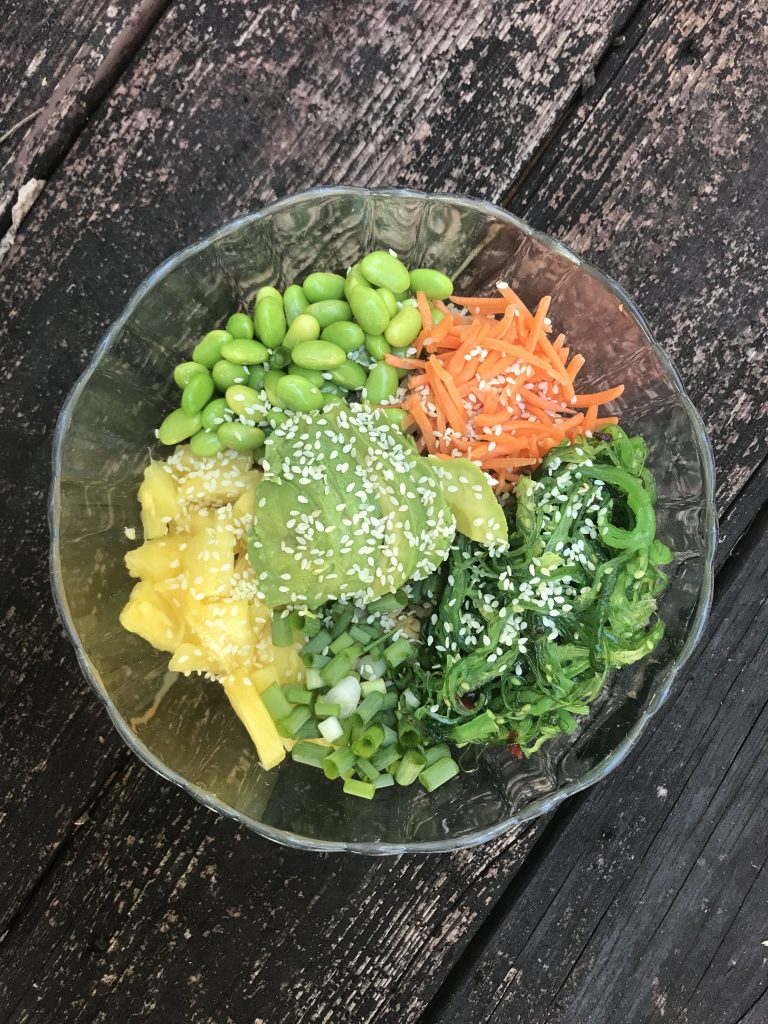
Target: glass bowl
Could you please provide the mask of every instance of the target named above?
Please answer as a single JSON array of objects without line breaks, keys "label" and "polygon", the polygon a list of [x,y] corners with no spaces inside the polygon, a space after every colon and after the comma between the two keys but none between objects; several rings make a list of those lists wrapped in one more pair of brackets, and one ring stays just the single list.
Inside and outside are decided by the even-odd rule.
[{"label": "glass bowl", "polygon": [[[701,636],[711,598],[715,523],[712,456],[700,419],[685,394],[678,375],[626,292],[555,240],[537,232],[499,207],[461,196],[338,187],[304,192],[237,220],[166,261],[145,280],[107,334],[65,404],[56,430],[50,511],[52,580],[55,599],[85,674],[128,746],[148,765],[212,809],[232,817],[270,839],[305,849],[385,853],[445,851],[480,843],[555,807],[565,798],[602,778],[623,760],[669,692],[675,677]],[[288,761],[266,773],[220,686],[196,677],[179,677],[167,671],[168,657],[121,628],[117,618],[132,586],[122,560],[131,543],[124,530],[139,525],[137,490],[156,425],[175,401],[171,372],[202,334],[241,306],[249,308],[260,285],[286,286],[313,269],[344,269],[369,249],[392,247],[410,265],[433,265],[454,276],[458,292],[479,293],[506,279],[529,305],[551,293],[554,328],[566,330],[571,345],[587,357],[582,387],[591,392],[619,379],[627,384],[621,407],[622,425],[645,436],[658,485],[658,533],[674,550],[670,584],[660,603],[667,635],[652,656],[616,674],[576,735],[555,739],[524,763],[498,749],[481,753],[467,771],[430,795],[418,786],[385,790],[370,802],[348,797],[317,770]]]}]

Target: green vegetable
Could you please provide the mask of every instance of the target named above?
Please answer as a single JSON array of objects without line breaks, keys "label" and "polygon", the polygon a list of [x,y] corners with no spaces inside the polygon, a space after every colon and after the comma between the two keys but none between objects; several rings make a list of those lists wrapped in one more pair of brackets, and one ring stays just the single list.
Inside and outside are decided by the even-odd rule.
[{"label": "green vegetable", "polygon": [[326,341],[303,341],[293,349],[292,357],[294,362],[299,366],[310,369],[327,370],[337,367],[346,360],[346,355],[343,349],[336,345]]},{"label": "green vegetable", "polygon": [[322,340],[329,341],[343,349],[347,354],[359,348],[364,344],[365,336],[361,326],[351,321],[336,321],[323,329],[321,336]]},{"label": "green vegetable", "polygon": [[266,290],[262,289],[258,294],[254,314],[256,334],[267,348],[275,348],[282,343],[287,327],[282,298],[279,292],[273,290],[260,298],[259,295]]},{"label": "green vegetable", "polygon": [[287,287],[283,296],[284,311],[288,325],[292,324],[295,319],[303,312],[309,304],[309,301],[305,295],[301,286],[296,283]]},{"label": "green vegetable", "polygon": [[223,450],[224,446],[218,438],[215,430],[207,429],[202,429],[193,434],[189,442],[192,452],[196,455],[202,457],[210,457]]},{"label": "green vegetable", "polygon": [[394,317],[398,311],[397,301],[394,292],[390,289],[385,287],[381,287],[377,289],[379,295],[384,301],[389,313],[390,317]]},{"label": "green vegetable", "polygon": [[310,304],[328,300],[341,300],[344,295],[345,278],[335,273],[316,272],[309,275],[303,282],[303,291]]},{"label": "green vegetable", "polygon": [[193,361],[211,369],[220,358],[221,349],[224,344],[233,340],[231,334],[224,330],[214,330],[207,333],[193,351],[192,357]]},{"label": "green vegetable", "polygon": [[256,341],[245,339],[236,339],[224,344],[221,349],[221,357],[231,362],[243,364],[254,364],[263,363],[270,353],[266,346]]},{"label": "green vegetable", "polygon": [[385,340],[394,348],[404,348],[410,345],[418,336],[422,328],[421,315],[416,307],[410,306],[404,306],[391,321],[384,332]]},{"label": "green vegetable", "polygon": [[401,292],[407,290],[410,286],[410,279],[408,270],[398,258],[383,250],[379,250],[367,254],[360,263],[360,269],[362,274],[368,282],[374,285],[390,289],[394,292]]},{"label": "green vegetable", "polygon": [[227,403],[226,398],[217,398],[207,404],[201,413],[201,419],[202,427],[207,430],[213,431],[224,422],[231,421],[234,417],[234,413]]},{"label": "green vegetable", "polygon": [[293,638],[291,625],[286,614],[274,612],[271,624],[271,634],[272,644],[277,647],[283,647],[290,646]]},{"label": "green vegetable", "polygon": [[346,794],[366,799],[373,799],[375,794],[375,786],[371,783],[349,778],[344,783],[343,790]]},{"label": "green vegetable", "polygon": [[277,722],[282,720],[291,713],[291,707],[284,694],[281,686],[277,683],[273,683],[265,690],[261,694],[261,698],[263,703],[271,717]]},{"label": "green vegetable", "polygon": [[282,300],[282,296],[278,289],[277,289],[272,286],[264,286],[259,288],[256,295],[255,304],[258,305],[264,298],[278,298]]},{"label": "green vegetable", "polygon": [[282,406],[296,412],[308,412],[322,408],[324,404],[324,396],[318,387],[303,377],[289,372],[276,383],[276,392]]},{"label": "green vegetable", "polygon": [[226,403],[232,411],[244,420],[255,421],[261,418],[265,409],[264,400],[260,392],[243,384],[238,384],[227,388],[225,395]]},{"label": "green vegetable", "polygon": [[252,451],[260,447],[265,441],[265,432],[257,427],[248,426],[238,422],[227,422],[218,427],[217,432],[218,439],[224,446],[237,451]]},{"label": "green vegetable", "polygon": [[235,364],[223,359],[219,359],[214,365],[211,372],[212,376],[217,388],[223,392],[234,385],[247,382],[248,377],[248,371],[246,367],[241,364]]},{"label": "green vegetable", "polygon": [[285,374],[280,370],[270,370],[265,374],[264,381],[264,391],[268,400],[271,405],[281,407],[282,403],[277,392],[277,384]]},{"label": "green vegetable", "polygon": [[367,377],[365,369],[359,364],[347,359],[343,362],[330,370],[331,380],[339,386],[349,391],[359,390],[365,386]]},{"label": "green vegetable", "polygon": [[312,303],[307,307],[305,312],[310,315],[314,316],[320,324],[322,330],[332,323],[340,321],[349,321],[351,318],[351,310],[350,306],[346,301],[338,299],[329,299],[318,302]]},{"label": "green vegetable", "polygon": [[399,385],[399,379],[396,369],[384,361],[375,363],[369,372],[365,385],[363,397],[372,404],[379,404],[397,393]]},{"label": "green vegetable", "polygon": [[412,292],[423,291],[429,300],[446,300],[453,292],[453,282],[448,276],[434,269],[420,268],[410,272],[410,288]]},{"label": "green vegetable", "polygon": [[254,324],[253,319],[247,314],[242,312],[238,312],[231,315],[228,320],[226,326],[226,330],[236,339],[253,339],[254,335]]},{"label": "green vegetable", "polygon": [[191,361],[182,363],[176,366],[173,372],[174,380],[178,387],[183,390],[195,375],[208,375],[208,370],[205,366],[197,362]]},{"label": "green vegetable", "polygon": [[320,325],[317,319],[312,315],[305,313],[299,313],[294,319],[289,327],[283,340],[284,347],[291,351],[300,343],[306,341],[315,340],[320,337]]},{"label": "green vegetable", "polygon": [[380,361],[384,359],[385,355],[390,354],[392,350],[391,347],[382,334],[365,334],[365,347],[370,356],[376,361]]},{"label": "green vegetable", "polygon": [[432,792],[458,774],[460,770],[458,765],[449,755],[429,765],[421,771],[418,777],[420,782],[428,792]]},{"label": "green vegetable", "polygon": [[165,445],[175,445],[189,438],[201,428],[201,418],[199,413],[190,415],[180,408],[173,411],[166,416],[158,430],[158,440]]},{"label": "green vegetable", "polygon": [[292,747],[291,756],[294,761],[317,768],[322,767],[322,763],[328,755],[328,746],[301,740]]},{"label": "green vegetable", "polygon": [[438,459],[430,457],[443,484],[446,499],[456,518],[457,530],[471,539],[488,546],[507,545],[508,529],[503,510],[499,504],[483,471],[474,463],[466,459]]},{"label": "green vegetable", "polygon": [[375,289],[368,287],[358,287],[351,290],[349,294],[349,304],[352,313],[365,334],[376,335],[382,335],[390,322],[390,315],[385,301]]},{"label": "green vegetable", "polygon": [[192,377],[184,388],[181,398],[181,408],[187,415],[192,416],[201,412],[212,397],[215,390],[214,382],[208,373],[204,375],[199,374]]}]

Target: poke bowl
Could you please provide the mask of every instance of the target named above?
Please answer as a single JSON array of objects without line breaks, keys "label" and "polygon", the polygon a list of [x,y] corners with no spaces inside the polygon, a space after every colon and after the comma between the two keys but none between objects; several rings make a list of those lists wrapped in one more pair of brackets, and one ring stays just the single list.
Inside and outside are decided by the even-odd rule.
[{"label": "poke bowl", "polygon": [[333,186],[301,193],[244,216],[167,260],[143,282],[105,336],[65,404],[56,430],[50,507],[52,584],[56,602],[85,675],[127,745],[142,761],[207,806],[276,841],[305,849],[373,854],[446,851],[484,842],[544,812],[607,775],[633,748],[701,636],[711,599],[716,525],[712,458],[704,430],[674,368],[626,292],[561,244],[492,204],[460,196]]}]

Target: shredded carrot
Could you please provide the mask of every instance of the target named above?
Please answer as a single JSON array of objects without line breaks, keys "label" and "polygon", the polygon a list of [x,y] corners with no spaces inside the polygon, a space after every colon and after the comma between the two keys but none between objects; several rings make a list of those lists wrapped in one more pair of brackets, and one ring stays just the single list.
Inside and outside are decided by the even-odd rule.
[{"label": "shredded carrot", "polygon": [[[531,472],[551,447],[618,420],[614,417],[600,417],[599,407],[622,396],[623,385],[592,393],[576,394],[574,381],[586,363],[582,354],[572,354],[562,333],[551,340],[552,326],[548,316],[552,298],[543,296],[533,314],[507,284],[498,283],[499,296],[450,296],[450,306],[417,293],[416,300],[423,326],[414,346],[420,358],[411,358],[413,348],[405,355],[386,355],[387,364],[411,371],[402,383],[409,393],[401,405],[409,414],[407,422],[420,448],[445,459],[459,455],[474,459],[496,482],[496,493],[505,494],[514,488],[521,471]],[[433,308],[444,314],[439,323],[433,322]]]}]

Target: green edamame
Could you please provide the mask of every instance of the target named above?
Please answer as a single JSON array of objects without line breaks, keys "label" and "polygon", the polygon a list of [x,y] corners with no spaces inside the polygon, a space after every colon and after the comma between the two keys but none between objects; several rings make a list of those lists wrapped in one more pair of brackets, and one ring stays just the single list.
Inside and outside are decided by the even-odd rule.
[{"label": "green edamame", "polygon": [[394,317],[398,311],[397,300],[394,293],[391,289],[385,287],[381,287],[376,290],[380,296],[384,301],[387,307],[390,317]]},{"label": "green edamame", "polygon": [[276,383],[276,391],[284,407],[296,412],[310,412],[322,408],[324,401],[324,397],[319,388],[304,377],[289,372]]},{"label": "green edamame", "polygon": [[310,315],[314,316],[320,324],[321,330],[330,324],[339,321],[350,321],[352,313],[349,304],[342,300],[330,299],[310,304],[307,308],[305,312]]},{"label": "green edamame", "polygon": [[267,295],[257,301],[254,314],[256,333],[259,339],[269,348],[275,348],[282,343],[287,327],[282,298],[279,293]]},{"label": "green edamame", "polygon": [[266,418],[270,426],[274,429],[284,424],[290,418],[288,414],[279,410],[273,408],[267,413]]},{"label": "green edamame", "polygon": [[292,354],[293,362],[297,365],[308,369],[331,370],[345,362],[346,355],[343,349],[329,341],[304,341],[294,348]]},{"label": "green edamame", "polygon": [[441,310],[433,308],[431,311],[433,326],[435,326],[441,322],[445,317],[446,314]]},{"label": "green edamame", "polygon": [[453,281],[446,275],[436,270],[429,268],[419,268],[410,272],[410,289],[414,292],[421,291],[431,300],[446,300],[453,292]]},{"label": "green edamame", "polygon": [[291,353],[286,347],[282,345],[271,351],[268,360],[268,365],[270,370],[280,370],[285,368],[291,363]]},{"label": "green edamame", "polygon": [[224,446],[219,439],[215,430],[207,429],[202,429],[192,435],[189,442],[190,448],[194,454],[200,457],[209,457],[214,455],[223,450]]},{"label": "green edamame", "polygon": [[408,346],[416,339],[422,328],[421,316],[417,308],[407,305],[401,308],[397,315],[393,318],[384,332],[386,341],[395,348],[403,348]]},{"label": "green edamame", "polygon": [[404,409],[393,407],[384,407],[381,411],[389,422],[401,428],[402,429],[404,422],[408,416],[408,412]]},{"label": "green edamame", "polygon": [[234,413],[227,403],[225,398],[217,398],[207,404],[201,413],[201,422],[203,429],[214,432],[221,424],[234,418]]},{"label": "green edamame", "polygon": [[370,356],[377,361],[383,360],[385,355],[391,353],[391,347],[382,334],[371,335],[367,334],[365,337],[365,347]]},{"label": "green edamame", "polygon": [[350,294],[350,307],[355,319],[366,334],[383,334],[391,318],[385,301],[376,289],[370,288],[356,287]]},{"label": "green edamame", "polygon": [[326,300],[339,300],[343,298],[344,292],[345,278],[333,273],[316,272],[309,275],[303,282],[303,291],[310,304]]},{"label": "green edamame", "polygon": [[277,392],[276,387],[278,382],[286,374],[280,370],[271,370],[265,374],[264,383],[264,389],[270,405],[281,407],[282,403]]},{"label": "green edamame", "polygon": [[249,367],[249,371],[247,383],[249,387],[259,391],[263,388],[264,377],[266,371],[263,365],[257,365]]},{"label": "green edamame", "polygon": [[248,371],[246,367],[240,364],[236,364],[224,359],[220,359],[213,367],[211,372],[214,382],[219,390],[224,392],[230,387],[236,384],[246,383],[248,376]]},{"label": "green edamame", "polygon": [[192,416],[200,412],[212,398],[215,388],[214,382],[209,374],[194,376],[183,390],[181,398],[181,408],[188,416]]},{"label": "green edamame", "polygon": [[399,386],[399,381],[396,368],[383,361],[374,364],[368,375],[363,394],[364,398],[371,404],[379,404],[396,394]]},{"label": "green edamame", "polygon": [[217,436],[221,444],[236,451],[252,451],[258,448],[264,443],[266,435],[260,428],[249,426],[236,422],[222,424],[217,431]]},{"label": "green edamame", "polygon": [[264,412],[264,402],[260,393],[245,385],[235,385],[227,389],[225,397],[227,405],[234,413],[245,421],[256,421],[262,419]]},{"label": "green edamame", "polygon": [[346,277],[344,287],[344,294],[348,302],[351,291],[358,286],[369,287],[371,286],[364,276],[360,268],[359,263],[352,266],[349,270]]},{"label": "green edamame", "polygon": [[201,428],[201,418],[199,414],[189,415],[179,408],[167,415],[158,429],[158,439],[162,444],[171,446],[179,443],[190,437]]},{"label": "green edamame", "polygon": [[292,364],[288,372],[291,374],[302,376],[320,389],[326,382],[323,373],[319,370],[310,369]]},{"label": "green edamame", "polygon": [[288,325],[291,325],[296,318],[303,312],[309,304],[309,302],[301,286],[297,284],[293,284],[286,288],[283,298],[284,309],[286,318]]},{"label": "green edamame", "polygon": [[394,292],[401,292],[409,289],[410,281],[409,272],[405,266],[398,258],[383,250],[378,250],[366,255],[360,263],[361,272],[370,283],[377,286],[389,288]]},{"label": "green edamame", "polygon": [[350,360],[346,360],[345,362],[330,370],[331,379],[333,383],[349,391],[359,390],[365,386],[367,377],[365,369],[360,365]]},{"label": "green edamame", "polygon": [[226,330],[236,339],[244,339],[249,340],[254,338],[254,326],[253,319],[247,314],[243,312],[238,312],[231,315],[228,320],[226,326]]},{"label": "green edamame", "polygon": [[255,305],[258,305],[264,298],[278,298],[282,301],[282,296],[278,289],[271,286],[264,286],[258,289],[255,300]]},{"label": "green edamame", "polygon": [[348,353],[364,345],[365,336],[361,326],[351,321],[337,321],[324,328],[320,336],[322,340],[325,340],[337,345]]},{"label": "green edamame", "polygon": [[324,401],[323,408],[327,408],[336,405],[345,405],[346,403],[343,397],[336,392],[330,393],[323,392],[323,397]]},{"label": "green edamame", "polygon": [[409,290],[405,290],[400,292],[394,292],[395,297],[396,301],[400,303],[406,301],[410,296]]},{"label": "green edamame", "polygon": [[192,356],[193,361],[211,369],[220,358],[221,349],[224,344],[233,340],[232,336],[228,331],[220,330],[213,330],[206,334],[193,351]]},{"label": "green edamame", "polygon": [[289,327],[283,340],[283,346],[290,351],[298,344],[304,341],[317,340],[320,336],[321,327],[318,321],[313,315],[305,313],[301,313],[294,320]]},{"label": "green edamame", "polygon": [[207,367],[197,362],[191,361],[178,364],[174,369],[173,374],[174,380],[177,386],[183,390],[194,376],[210,374]]},{"label": "green edamame", "polygon": [[269,351],[261,342],[245,339],[236,339],[222,346],[221,353],[222,358],[235,363],[246,364],[256,364],[263,363],[267,358]]}]

